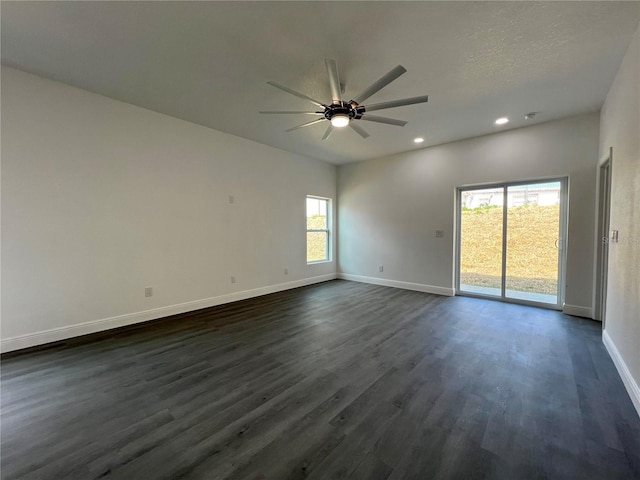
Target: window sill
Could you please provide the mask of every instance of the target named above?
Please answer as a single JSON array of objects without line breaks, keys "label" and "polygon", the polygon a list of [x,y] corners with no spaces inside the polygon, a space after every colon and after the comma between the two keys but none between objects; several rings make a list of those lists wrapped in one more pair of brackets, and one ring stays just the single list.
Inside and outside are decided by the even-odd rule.
[{"label": "window sill", "polygon": [[307,265],[314,265],[328,263],[332,263],[332,260],[318,260],[320,261],[307,262]]}]

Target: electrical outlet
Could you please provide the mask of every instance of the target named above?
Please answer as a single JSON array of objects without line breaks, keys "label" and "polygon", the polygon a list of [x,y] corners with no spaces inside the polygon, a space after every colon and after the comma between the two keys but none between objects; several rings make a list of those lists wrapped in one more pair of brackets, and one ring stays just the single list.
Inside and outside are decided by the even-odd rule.
[{"label": "electrical outlet", "polygon": [[231,283],[234,284],[236,283],[236,278],[235,276],[231,276]]},{"label": "electrical outlet", "polygon": [[379,266],[379,272],[383,272],[384,271],[384,267],[382,266],[383,265]]},{"label": "electrical outlet", "polygon": [[233,195],[229,195],[228,200],[229,200],[229,204],[234,204],[235,200],[234,196]]},{"label": "electrical outlet", "polygon": [[289,271],[288,273],[288,268],[284,268],[284,275],[288,275]]},{"label": "electrical outlet", "polygon": [[444,230],[435,230],[435,237],[440,238],[444,237]]},{"label": "electrical outlet", "polygon": [[153,287],[145,287],[145,297],[152,297],[153,295]]}]

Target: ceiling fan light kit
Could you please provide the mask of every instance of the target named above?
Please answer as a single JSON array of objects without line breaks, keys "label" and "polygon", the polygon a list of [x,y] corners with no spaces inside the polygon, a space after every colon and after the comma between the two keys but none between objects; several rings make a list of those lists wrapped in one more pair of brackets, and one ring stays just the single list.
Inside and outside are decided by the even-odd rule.
[{"label": "ceiling fan light kit", "polygon": [[318,115],[317,119],[288,129],[287,132],[319,123],[329,120],[330,124],[322,138],[323,140],[328,138],[334,128],[350,127],[363,138],[370,137],[367,132],[354,122],[357,120],[362,120],[403,127],[408,122],[391,118],[370,115],[366,112],[428,102],[427,95],[374,104],[367,107],[360,104],[406,72],[405,68],[399,65],[390,71],[348,102],[343,101],[341,85],[339,79],[336,60],[326,59],[325,63],[329,79],[329,85],[333,101],[329,104],[322,103],[304,94],[272,81],[266,83],[286,92],[310,102],[324,110],[318,111],[261,111],[262,114],[297,114]]},{"label": "ceiling fan light kit", "polygon": [[335,113],[330,119],[332,126],[337,128],[341,128],[346,126],[349,125],[350,119],[348,113]]}]

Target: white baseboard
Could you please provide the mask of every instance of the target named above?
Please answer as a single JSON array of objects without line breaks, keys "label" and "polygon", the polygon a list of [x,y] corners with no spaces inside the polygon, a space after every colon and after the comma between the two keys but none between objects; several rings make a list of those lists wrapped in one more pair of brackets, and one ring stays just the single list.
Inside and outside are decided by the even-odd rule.
[{"label": "white baseboard", "polygon": [[338,274],[327,274],[284,283],[267,286],[184,303],[96,320],[76,324],[0,340],[0,353],[22,349],[75,337],[103,331],[187,312],[251,298],[336,279]]},{"label": "white baseboard", "polygon": [[408,282],[370,277],[343,273],[339,273],[336,278],[352,281],[404,289],[447,296],[454,296],[456,291],[452,288],[449,288]]},{"label": "white baseboard", "polygon": [[605,329],[602,336],[603,342],[614,363],[638,414],[640,417],[640,387],[636,381],[632,376],[627,366],[610,336]]},{"label": "white baseboard", "polygon": [[590,307],[571,305],[565,304],[562,309],[562,313],[569,315],[593,319],[593,309]]}]

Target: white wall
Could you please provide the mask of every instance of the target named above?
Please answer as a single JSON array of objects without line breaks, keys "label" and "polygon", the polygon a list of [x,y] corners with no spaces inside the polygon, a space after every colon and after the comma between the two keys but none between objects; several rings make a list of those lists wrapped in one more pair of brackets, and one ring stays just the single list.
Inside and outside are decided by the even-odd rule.
[{"label": "white wall", "polygon": [[610,243],[608,276],[607,305],[604,340],[618,368],[639,413],[640,407],[640,173],[640,27],[635,34],[602,108],[600,139],[600,153],[603,157],[613,146],[611,209],[610,228],[619,230],[619,243]]},{"label": "white wall", "polygon": [[[454,208],[456,186],[552,177],[569,176],[570,194],[566,297],[567,312],[592,316],[593,241],[596,164],[598,160],[599,114],[593,113],[410,152],[376,160],[341,166],[338,171],[340,272],[347,278],[360,279],[442,293],[453,293],[454,279]],[[445,230],[445,238],[435,238],[435,229]],[[379,272],[379,265],[384,265],[384,273]]]},{"label": "white wall", "polygon": [[[306,266],[305,198],[307,194],[336,198],[336,167],[156,113],[9,68],[2,67],[2,347],[4,351],[256,295],[335,277],[336,262]],[[144,287],[153,285],[154,297],[144,298]],[[229,204],[229,195],[234,195],[235,203]]]}]

